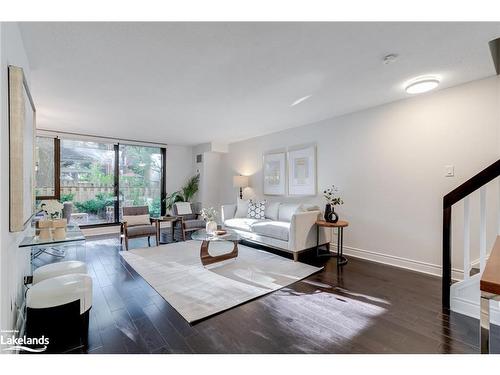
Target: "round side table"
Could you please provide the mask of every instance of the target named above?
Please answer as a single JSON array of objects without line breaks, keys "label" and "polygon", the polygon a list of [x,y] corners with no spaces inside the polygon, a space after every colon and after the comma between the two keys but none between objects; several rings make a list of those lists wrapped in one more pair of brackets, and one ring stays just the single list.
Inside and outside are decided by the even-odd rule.
[{"label": "round side table", "polygon": [[[318,257],[333,257],[337,258],[337,265],[340,266],[347,264],[348,260],[343,254],[343,229],[349,225],[348,221],[340,220],[335,223],[328,222],[324,220],[316,220],[317,230],[317,244],[316,248]],[[327,248],[327,252],[321,253],[319,248],[320,228],[332,228],[332,240],[333,238],[335,227],[337,230],[337,253],[331,253],[329,247],[330,249],[330,243],[326,244]]]}]

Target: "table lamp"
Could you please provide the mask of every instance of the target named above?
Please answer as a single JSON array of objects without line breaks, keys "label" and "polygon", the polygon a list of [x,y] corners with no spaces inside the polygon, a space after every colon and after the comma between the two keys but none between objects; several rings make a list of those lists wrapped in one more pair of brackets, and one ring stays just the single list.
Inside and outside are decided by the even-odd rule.
[{"label": "table lamp", "polygon": [[235,187],[239,188],[239,195],[240,199],[243,199],[243,188],[248,187],[249,185],[249,180],[248,176],[245,176],[240,175],[236,176],[233,176],[233,187]]}]

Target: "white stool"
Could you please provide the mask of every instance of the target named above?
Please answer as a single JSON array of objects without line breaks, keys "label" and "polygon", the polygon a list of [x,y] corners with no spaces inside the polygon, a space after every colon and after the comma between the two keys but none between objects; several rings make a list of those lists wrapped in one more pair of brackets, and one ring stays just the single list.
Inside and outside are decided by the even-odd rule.
[{"label": "white stool", "polygon": [[48,352],[63,353],[81,347],[88,348],[88,330],[90,310],[92,306],[92,278],[85,274],[68,274],[43,280],[36,283],[27,291],[26,300],[27,311],[26,330],[28,337],[39,338],[43,336],[49,339]]},{"label": "white stool", "polygon": [[33,284],[36,284],[44,280],[55,277],[70,274],[87,274],[87,267],[85,263],[80,261],[63,261],[65,262],[60,262],[48,264],[38,268],[33,272]]}]

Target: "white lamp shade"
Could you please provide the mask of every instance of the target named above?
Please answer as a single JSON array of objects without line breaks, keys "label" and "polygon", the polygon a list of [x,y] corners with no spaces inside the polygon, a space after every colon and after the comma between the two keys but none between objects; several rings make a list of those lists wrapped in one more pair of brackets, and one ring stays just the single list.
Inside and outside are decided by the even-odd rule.
[{"label": "white lamp shade", "polygon": [[248,176],[233,176],[233,187],[244,188],[249,186],[249,180]]}]

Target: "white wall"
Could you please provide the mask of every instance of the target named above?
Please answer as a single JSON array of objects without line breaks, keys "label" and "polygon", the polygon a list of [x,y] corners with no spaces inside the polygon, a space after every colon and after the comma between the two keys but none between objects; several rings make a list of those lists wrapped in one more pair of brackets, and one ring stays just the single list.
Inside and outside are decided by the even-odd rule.
[{"label": "white wall", "polygon": [[203,166],[200,181],[200,202],[202,203],[202,207],[220,207],[221,203],[221,190],[219,189],[221,178],[221,161],[224,154],[217,152],[205,152],[203,155]]},{"label": "white wall", "polygon": [[166,173],[166,189],[167,195],[180,189],[193,174],[193,147],[189,146],[168,145],[167,148]]},{"label": "white wall", "polygon": [[[339,187],[345,203],[339,210],[340,216],[351,223],[345,234],[346,252],[356,255],[440,275],[442,222],[442,196],[500,157],[498,142],[500,122],[499,92],[500,78],[494,77],[452,88],[265,136],[255,138],[229,145],[229,153],[223,158],[226,166],[221,186],[226,203],[234,202],[236,191],[232,186],[232,176],[236,174],[251,175],[251,188],[244,192],[250,196],[262,197],[262,156],[265,151],[312,142],[317,144],[319,191],[332,183]],[[298,199],[287,198],[282,200],[299,200],[324,205],[322,196]],[[444,165],[455,165],[455,177],[444,178]],[[491,246],[496,230],[496,225],[489,227],[488,248]],[[459,264],[462,258],[455,255],[454,261]],[[491,206],[496,210],[497,202]],[[268,196],[267,200],[277,200]]]},{"label": "white wall", "polygon": [[[1,23],[0,28],[1,44],[1,58],[0,128],[0,159],[2,175],[0,182],[0,329],[4,330],[13,329],[17,318],[17,309],[23,299],[23,276],[30,274],[29,250],[18,248],[18,244],[24,236],[24,232],[14,233],[9,232],[9,134],[8,115],[8,76],[7,69],[8,65],[14,65],[22,67],[29,83],[30,68],[18,27],[16,23]],[[36,107],[36,98],[34,98],[35,103]]]}]

